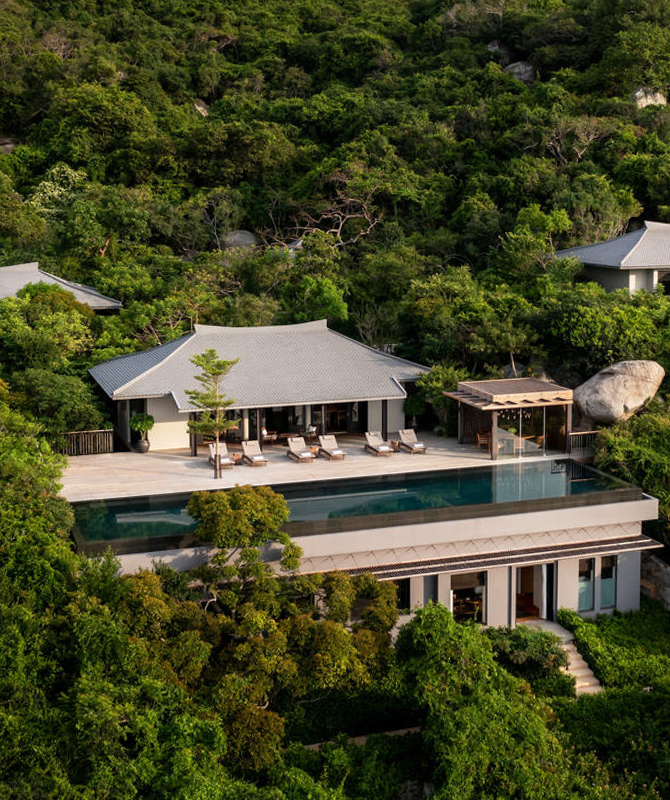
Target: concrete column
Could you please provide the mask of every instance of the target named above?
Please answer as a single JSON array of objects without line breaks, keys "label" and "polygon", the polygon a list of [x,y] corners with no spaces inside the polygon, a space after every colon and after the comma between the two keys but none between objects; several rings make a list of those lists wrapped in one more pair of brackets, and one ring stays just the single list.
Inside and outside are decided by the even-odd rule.
[{"label": "concrete column", "polygon": [[486,580],[486,606],[484,611],[486,624],[492,626],[503,626],[509,624],[509,592],[510,570],[506,567],[497,567],[488,570]]},{"label": "concrete column", "polygon": [[256,409],[256,424],[257,440],[259,443],[260,448],[262,451],[262,435],[261,430],[262,428],[261,409]]},{"label": "concrete column", "polygon": [[498,411],[491,411],[491,459],[497,460],[498,456]]},{"label": "concrete column", "polygon": [[304,408],[304,423],[303,428],[306,429],[311,423],[311,406],[307,405]]},{"label": "concrete column", "polygon": [[578,607],[578,590],[579,558],[572,558],[570,559],[561,559],[557,562],[556,567],[557,609],[565,608],[577,611]]},{"label": "concrete column", "polygon": [[327,409],[326,405],[321,404],[321,434],[326,436],[327,430]]},{"label": "concrete column", "polygon": [[243,409],[242,416],[242,437],[246,442],[249,438],[250,433],[249,416],[249,409]]},{"label": "concrete column", "polygon": [[382,439],[386,441],[388,437],[388,400],[385,399],[381,401],[382,429],[381,431]]},{"label": "concrete column", "polygon": [[451,578],[450,574],[446,573],[438,574],[438,602],[450,609]]},{"label": "concrete column", "polygon": [[569,453],[571,449],[570,444],[570,434],[572,430],[572,404],[566,404],[566,433],[565,452]]},{"label": "concrete column", "polygon": [[423,607],[423,576],[419,576],[410,578],[410,610]]}]

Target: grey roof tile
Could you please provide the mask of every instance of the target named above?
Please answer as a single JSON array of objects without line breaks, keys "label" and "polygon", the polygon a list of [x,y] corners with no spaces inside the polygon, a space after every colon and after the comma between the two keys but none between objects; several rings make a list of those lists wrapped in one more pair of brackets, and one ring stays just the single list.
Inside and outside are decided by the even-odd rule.
[{"label": "grey roof tile", "polygon": [[114,400],[172,395],[180,412],[194,409],[184,390],[200,388],[194,377],[200,371],[189,361],[193,356],[213,348],[221,359],[239,360],[224,379],[222,390],[236,402],[230,408],[251,408],[381,399],[404,398],[406,393],[399,382],[413,380],[427,368],[376,350],[328,329],[325,320],[294,325],[236,328],[196,325],[195,332],[173,342],[149,351],[119,357],[94,367],[89,373]]},{"label": "grey roof tile", "polygon": [[645,221],[643,228],[623,235],[609,241],[557,251],[555,257],[576,257],[585,264],[590,265],[608,267],[614,269],[649,269],[670,268],[670,224],[650,221]]},{"label": "grey roof tile", "polygon": [[119,309],[122,305],[120,301],[108,297],[85,285],[68,281],[52,274],[40,270],[37,262],[18,264],[0,268],[0,298],[14,296],[28,284],[43,283],[51,285],[57,285],[73,294],[78,302],[85,304],[97,311]]}]

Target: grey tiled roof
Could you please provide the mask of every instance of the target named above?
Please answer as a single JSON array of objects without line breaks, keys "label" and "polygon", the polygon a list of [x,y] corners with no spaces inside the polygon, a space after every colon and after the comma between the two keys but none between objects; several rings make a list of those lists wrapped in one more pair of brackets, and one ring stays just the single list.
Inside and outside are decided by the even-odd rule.
[{"label": "grey tiled roof", "polygon": [[17,292],[28,284],[43,283],[53,285],[57,285],[73,294],[78,302],[85,304],[97,311],[118,309],[122,305],[120,301],[108,297],[87,286],[69,281],[40,270],[37,262],[18,264],[0,268],[0,298],[16,296]]},{"label": "grey tiled roof", "polygon": [[645,221],[643,228],[605,242],[567,249],[556,252],[556,257],[576,257],[586,265],[609,267],[615,269],[649,269],[670,268],[670,224],[657,222]]},{"label": "grey tiled roof", "polygon": [[427,368],[371,348],[328,329],[325,320],[294,325],[236,328],[196,325],[194,332],[175,341],[149,351],[118,357],[90,369],[91,375],[111,398],[116,400],[172,395],[180,412],[194,409],[184,391],[200,387],[194,377],[200,371],[189,360],[208,349],[214,349],[220,358],[239,361],[224,378],[221,389],[236,402],[230,408],[251,408],[381,399],[405,398],[405,392],[399,382],[413,380]]}]

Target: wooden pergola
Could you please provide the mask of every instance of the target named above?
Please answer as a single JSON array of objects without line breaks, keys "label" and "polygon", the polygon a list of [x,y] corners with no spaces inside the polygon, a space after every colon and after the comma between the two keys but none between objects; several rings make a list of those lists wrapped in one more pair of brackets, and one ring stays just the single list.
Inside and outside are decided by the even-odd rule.
[{"label": "wooden pergola", "polygon": [[[572,390],[545,380],[533,378],[508,379],[458,382],[457,390],[443,393],[458,402],[458,443],[478,443],[486,440],[493,460],[497,460],[502,445],[510,442],[512,454],[524,455],[528,440],[535,439],[535,447],[545,453],[549,430],[547,424],[547,409],[561,407],[564,411],[564,419],[558,431],[551,432],[555,439],[560,436],[560,449],[569,452],[570,433],[572,428],[572,412],[573,394]],[[501,413],[507,418],[518,418],[518,426],[513,433],[502,429],[499,424]],[[530,418],[529,411],[537,413],[531,435],[524,435],[524,418]],[[541,432],[537,432],[540,426],[539,410],[541,410]]]}]

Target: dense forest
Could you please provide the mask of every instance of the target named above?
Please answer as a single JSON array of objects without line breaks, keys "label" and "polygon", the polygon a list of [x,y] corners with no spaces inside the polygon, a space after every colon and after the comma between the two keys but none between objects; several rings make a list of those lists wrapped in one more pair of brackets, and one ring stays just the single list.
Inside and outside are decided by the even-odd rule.
[{"label": "dense forest", "polygon": [[[397,615],[392,585],[337,575],[297,578],[292,562],[278,578],[260,566],[255,548],[277,535],[284,511],[279,497],[240,490],[236,514],[255,509],[256,528],[232,574],[216,563],[201,571],[197,591],[184,576],[165,570],[121,578],[112,558],[85,560],[71,549],[71,510],[57,495],[63,462],[48,446],[62,431],[100,427],[106,412],[87,381],[87,368],[112,356],[169,341],[195,324],[259,325],[327,318],[334,329],[433,367],[422,391],[433,402],[460,377],[503,374],[509,362],[574,386],[615,359],[652,358],[670,367],[670,295],[610,292],[586,280],[575,260],[553,258],[555,249],[606,239],[648,219],[670,222],[670,107],[636,102],[633,92],[670,90],[670,0],[386,0],[213,0],[205,4],[186,0],[3,0],[0,4],[0,266],[36,260],[49,272],[86,284],[124,302],[118,315],[97,316],[58,288],[33,287],[0,302],[0,793],[11,800],[119,798],[381,800],[430,788],[435,798],[645,799],[670,796],[667,743],[669,615],[652,606],[609,627],[571,622],[592,651],[606,692],[574,702],[555,644],[541,635],[483,633],[476,625],[456,625],[444,608],[429,606],[391,643]],[[670,413],[660,398],[645,414],[600,436],[598,462],[661,497],[664,516],[658,536],[667,535]],[[358,747],[348,737],[407,727],[421,730],[403,738],[373,737]],[[226,592],[215,589],[222,577],[239,579]],[[645,632],[650,650],[645,652],[630,631]]]}]

